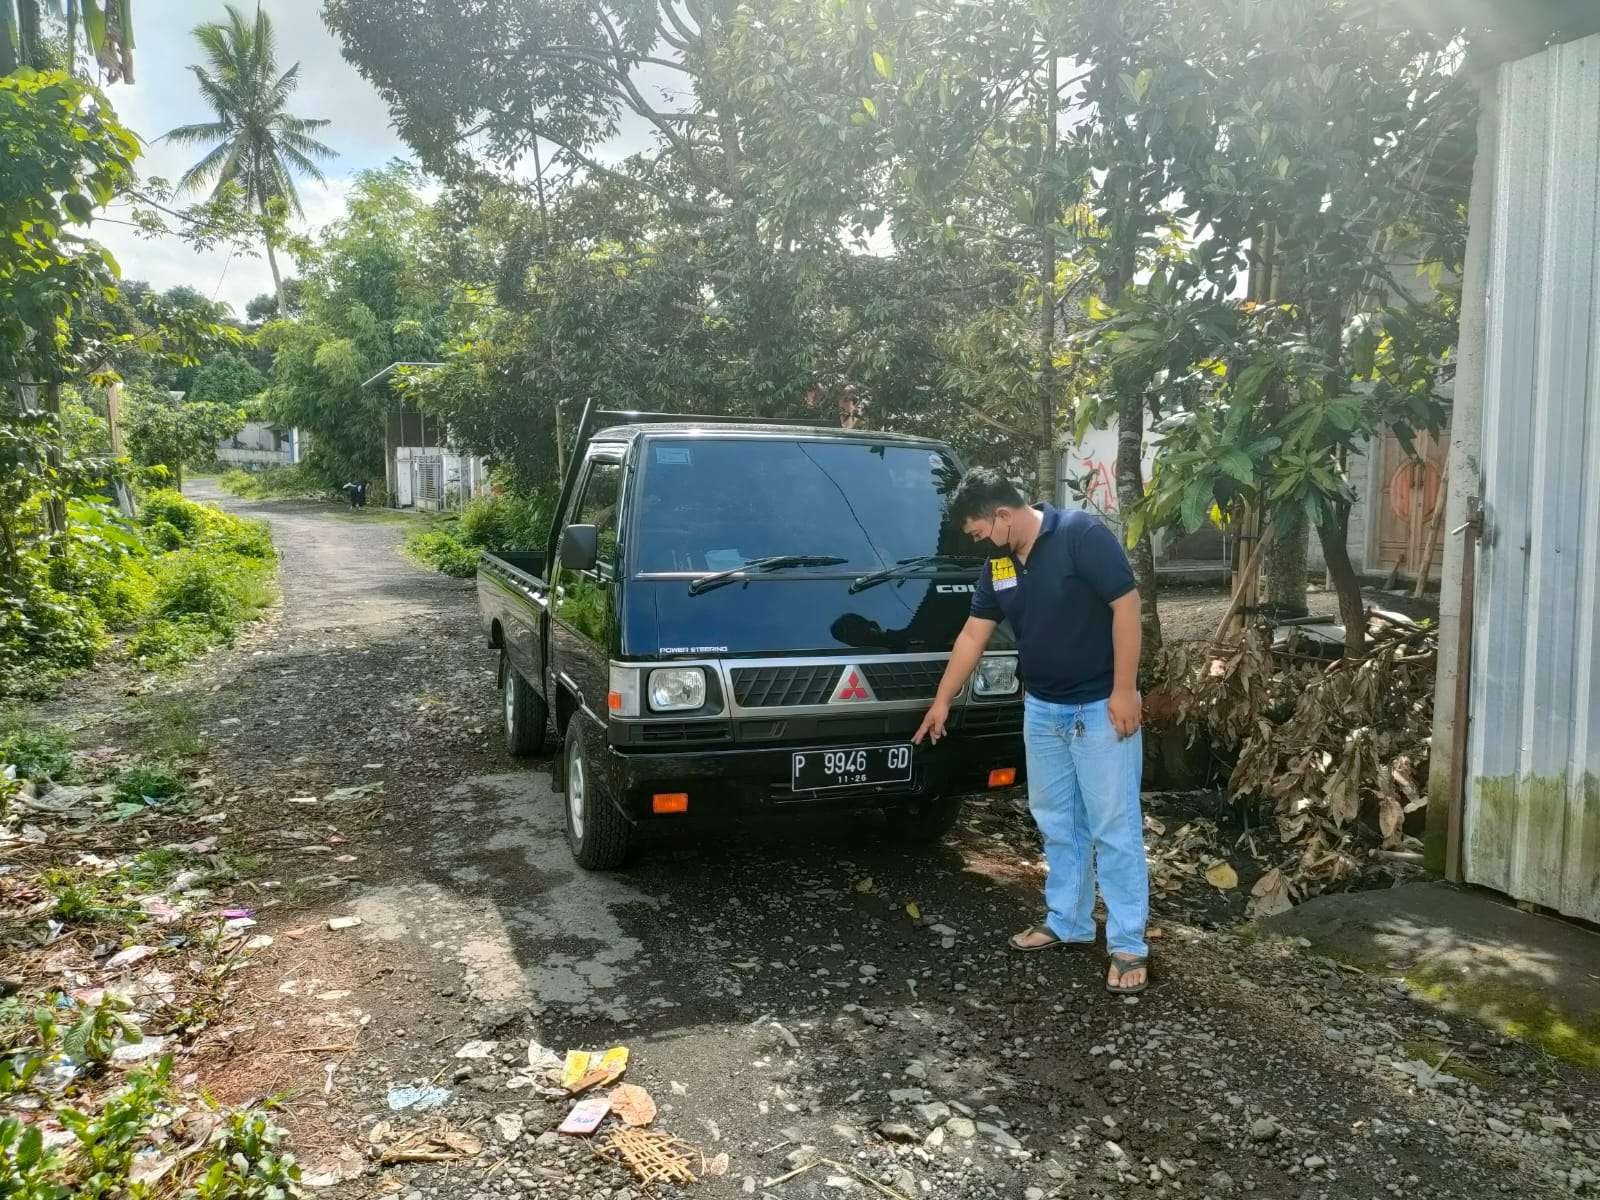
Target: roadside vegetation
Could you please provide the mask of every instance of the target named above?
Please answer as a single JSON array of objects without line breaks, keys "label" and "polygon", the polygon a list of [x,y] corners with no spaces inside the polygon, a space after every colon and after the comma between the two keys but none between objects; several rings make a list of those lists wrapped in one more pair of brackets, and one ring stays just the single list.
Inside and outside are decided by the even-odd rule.
[{"label": "roadside vegetation", "polygon": [[250,953],[253,921],[229,900],[248,864],[220,847],[208,813],[208,783],[192,759],[206,750],[186,715],[153,708],[148,711],[150,753],[80,758],[65,730],[25,723],[18,711],[0,711],[0,841],[7,845],[8,870],[0,879],[0,923],[7,929],[0,1030],[0,1194],[22,1200],[125,1196],[264,1197],[296,1195],[301,1172],[293,1157],[280,1151],[270,1103],[228,1112],[181,1081],[177,1063],[225,1009],[240,959]]},{"label": "roadside vegetation", "polygon": [[40,697],[67,674],[90,666],[108,654],[151,668],[171,668],[232,639],[242,625],[256,618],[274,601],[276,555],[265,525],[226,514],[163,488],[143,494],[137,517],[129,521],[101,497],[72,498],[67,502],[68,527],[58,543],[20,559],[5,608],[0,608],[0,695]]},{"label": "roadside vegetation", "polygon": [[287,466],[271,466],[256,472],[235,468],[224,471],[218,477],[218,485],[232,495],[246,499],[308,499],[327,498],[334,493],[325,481],[302,465]]},{"label": "roadside vegetation", "polygon": [[529,551],[541,549],[548,534],[548,507],[540,502],[509,493],[473,499],[459,515],[450,514],[431,524],[413,529],[407,537],[406,550],[414,560],[452,577],[465,578],[475,576],[479,552]]}]

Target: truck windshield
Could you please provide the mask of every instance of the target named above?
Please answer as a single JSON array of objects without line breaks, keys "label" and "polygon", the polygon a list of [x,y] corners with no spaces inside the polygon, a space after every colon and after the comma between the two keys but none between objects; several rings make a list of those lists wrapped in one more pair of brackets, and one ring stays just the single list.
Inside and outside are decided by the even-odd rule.
[{"label": "truck windshield", "polygon": [[913,557],[941,553],[971,553],[971,546],[947,523],[946,504],[960,477],[954,462],[943,453],[923,448],[845,440],[710,438],[648,440],[643,457],[635,545],[630,551],[637,573],[720,572],[768,555],[817,555],[839,560],[830,570],[845,573],[880,569]]}]

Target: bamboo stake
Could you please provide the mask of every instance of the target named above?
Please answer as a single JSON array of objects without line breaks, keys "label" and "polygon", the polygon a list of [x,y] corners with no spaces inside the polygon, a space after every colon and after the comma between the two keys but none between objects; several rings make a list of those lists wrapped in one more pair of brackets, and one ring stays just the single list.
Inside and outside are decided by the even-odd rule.
[{"label": "bamboo stake", "polygon": [[[1236,586],[1229,606],[1217,628],[1213,641],[1221,644],[1227,635],[1229,627],[1245,603],[1247,591],[1243,586]],[[1258,538],[1244,569],[1244,577],[1248,578],[1258,571],[1263,554],[1272,541],[1276,528],[1268,522]]]},{"label": "bamboo stake", "polygon": [[1445,513],[1450,464],[1447,458],[1441,473],[1434,510],[1429,524],[1426,542],[1423,549],[1413,594],[1414,599],[1423,597],[1433,560]]}]

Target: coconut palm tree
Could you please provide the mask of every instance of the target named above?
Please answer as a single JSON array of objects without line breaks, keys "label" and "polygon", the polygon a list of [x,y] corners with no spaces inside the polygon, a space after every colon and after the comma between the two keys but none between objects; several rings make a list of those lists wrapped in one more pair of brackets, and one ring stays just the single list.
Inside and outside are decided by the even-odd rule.
[{"label": "coconut palm tree", "polygon": [[[287,100],[298,85],[299,63],[279,74],[272,22],[258,5],[253,24],[232,4],[225,6],[227,21],[198,25],[193,32],[210,65],[192,65],[204,99],[216,115],[215,121],[179,126],[163,136],[179,145],[210,146],[210,150],[179,179],[180,188],[198,188],[214,180],[213,196],[226,185],[235,183],[263,216],[280,204],[303,218],[304,214],[294,183],[295,171],[322,182],[324,178],[314,159],[334,158],[336,152],[310,135],[329,121],[296,117],[284,110]],[[281,277],[275,255],[271,232],[264,239],[280,316],[286,315]]]}]

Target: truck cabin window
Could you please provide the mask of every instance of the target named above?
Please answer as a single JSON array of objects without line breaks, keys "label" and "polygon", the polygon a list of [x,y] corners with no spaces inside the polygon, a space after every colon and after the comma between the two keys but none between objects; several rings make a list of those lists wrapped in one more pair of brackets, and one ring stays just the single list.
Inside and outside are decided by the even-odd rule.
[{"label": "truck cabin window", "polygon": [[924,448],[865,442],[798,439],[688,438],[647,441],[642,457],[636,553],[629,554],[638,573],[706,573],[733,569],[748,561],[770,555],[815,555],[841,558],[845,562],[824,569],[832,573],[877,570],[917,556],[945,553],[972,554],[970,544],[947,522],[945,505],[959,478],[955,463],[943,454]]},{"label": "truck cabin window", "polygon": [[590,468],[581,498],[570,524],[596,525],[598,547],[597,570],[603,576],[610,574],[614,567],[617,541],[617,516],[621,467],[617,462],[595,461]]}]

